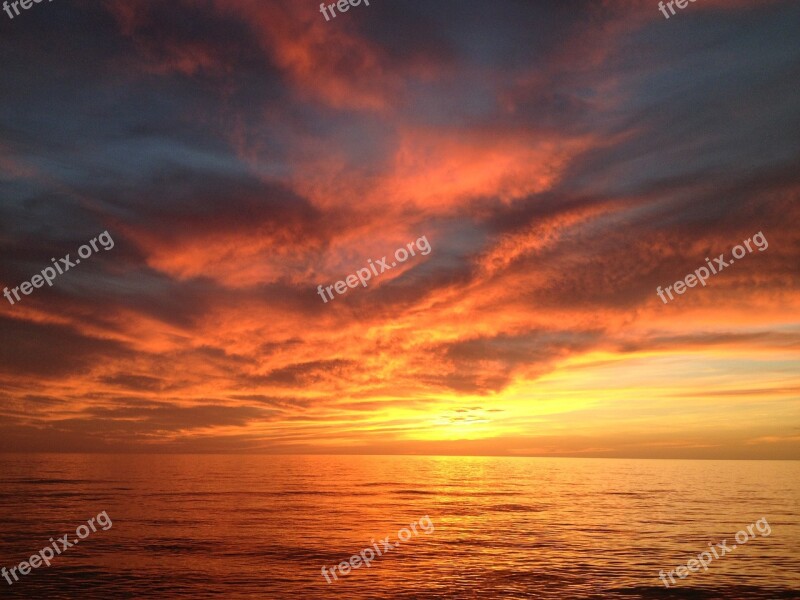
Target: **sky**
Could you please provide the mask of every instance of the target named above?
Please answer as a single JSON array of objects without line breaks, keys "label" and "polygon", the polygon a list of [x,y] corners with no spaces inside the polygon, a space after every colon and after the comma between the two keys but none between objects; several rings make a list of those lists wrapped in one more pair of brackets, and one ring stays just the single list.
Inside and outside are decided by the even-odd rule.
[{"label": "sky", "polygon": [[[799,3],[792,1],[699,0],[666,19],[653,1],[372,0],[326,21],[315,2],[292,0],[56,0],[0,21],[0,288],[13,289],[106,231],[113,242],[16,302],[0,298],[0,452],[146,452],[487,455],[676,458],[800,459],[800,85]],[[665,303],[657,293],[745,241],[754,240],[741,259]],[[341,294],[323,290],[385,256],[394,267]],[[413,243],[430,248],[398,264],[394,251]]]}]

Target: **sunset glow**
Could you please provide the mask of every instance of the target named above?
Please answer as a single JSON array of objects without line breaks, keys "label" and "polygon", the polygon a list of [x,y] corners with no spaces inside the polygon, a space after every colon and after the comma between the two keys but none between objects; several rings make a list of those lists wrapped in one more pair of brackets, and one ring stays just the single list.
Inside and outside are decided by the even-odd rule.
[{"label": "sunset glow", "polygon": [[[800,190],[796,77],[783,68],[797,57],[796,29],[764,3],[702,1],[691,8],[718,21],[713,47],[690,29],[671,29],[650,1],[597,2],[578,20],[554,4],[543,22],[512,2],[499,14],[486,3],[450,15],[431,7],[376,2],[329,22],[301,3],[242,0],[152,2],[125,0],[87,9],[61,28],[47,30],[44,4],[0,42],[6,51],[28,39],[26,62],[5,65],[0,136],[0,182],[3,187],[0,288],[13,288],[106,229],[116,243],[63,276],[0,312],[0,449],[7,451],[152,452],[223,452],[713,458],[800,458],[800,296],[798,289]],[[424,235],[432,249],[323,304],[316,286],[329,286]],[[655,293],[760,232],[769,243],[665,305]],[[735,25],[745,12],[762,42],[753,52]],[[74,33],[89,22],[95,27],[91,37]]]}]

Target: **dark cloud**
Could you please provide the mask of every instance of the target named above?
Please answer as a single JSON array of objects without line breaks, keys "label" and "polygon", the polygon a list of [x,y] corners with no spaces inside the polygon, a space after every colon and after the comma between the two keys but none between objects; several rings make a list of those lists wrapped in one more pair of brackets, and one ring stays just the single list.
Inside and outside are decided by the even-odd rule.
[{"label": "dark cloud", "polygon": [[41,324],[0,317],[0,338],[8,342],[0,345],[0,371],[9,375],[32,375],[42,379],[51,379],[74,373],[87,373],[107,356],[112,355],[120,359],[132,358],[134,354],[128,347],[118,342],[91,337],[80,333],[69,327],[51,324]]},{"label": "dark cloud", "polygon": [[113,386],[125,388],[134,391],[159,391],[165,388],[165,382],[161,379],[148,376],[124,374],[120,373],[112,376],[105,376],[100,378],[100,382]]},{"label": "dark cloud", "polygon": [[263,377],[263,382],[286,386],[296,386],[318,382],[324,379],[330,379],[343,378],[358,362],[338,359],[336,360],[314,361],[290,365],[273,371]]}]

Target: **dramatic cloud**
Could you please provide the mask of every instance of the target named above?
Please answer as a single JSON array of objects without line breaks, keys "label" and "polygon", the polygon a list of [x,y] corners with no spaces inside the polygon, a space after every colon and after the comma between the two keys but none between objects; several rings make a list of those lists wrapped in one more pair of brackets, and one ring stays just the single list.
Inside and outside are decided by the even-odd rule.
[{"label": "dramatic cloud", "polygon": [[[53,5],[0,24],[0,193],[0,285],[11,290],[107,229],[116,245],[14,303],[0,297],[0,450],[206,452],[374,452],[800,458],[800,342],[798,262],[800,255],[800,53],[794,24],[800,17],[796,1],[703,0],[667,21],[654,3],[641,0],[590,2],[375,2],[326,22],[315,3],[249,0],[109,0]],[[665,305],[656,293],[761,231],[768,243]],[[316,290],[345,278],[424,235],[432,247],[324,304]]]}]

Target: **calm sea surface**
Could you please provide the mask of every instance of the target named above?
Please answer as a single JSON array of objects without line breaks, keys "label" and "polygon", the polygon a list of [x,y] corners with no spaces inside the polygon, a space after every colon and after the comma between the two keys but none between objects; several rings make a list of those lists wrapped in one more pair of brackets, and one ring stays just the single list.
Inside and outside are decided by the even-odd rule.
[{"label": "calm sea surface", "polygon": [[[11,586],[0,578],[0,598],[73,599],[179,598],[279,599],[542,598],[576,599],[655,598],[800,598],[800,462],[428,457],[1,455],[0,460],[0,566],[14,567],[67,532],[73,541],[78,526],[105,510],[113,522],[111,529],[96,532]],[[671,570],[695,557],[712,542],[735,544],[734,533],[766,517],[772,534],[755,537],[667,590],[658,578],[659,569]],[[399,530],[428,516],[435,526],[430,534],[417,525],[418,535],[328,585],[321,573],[386,537],[397,543]]]}]

